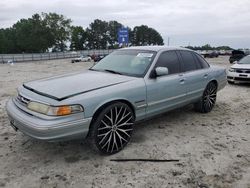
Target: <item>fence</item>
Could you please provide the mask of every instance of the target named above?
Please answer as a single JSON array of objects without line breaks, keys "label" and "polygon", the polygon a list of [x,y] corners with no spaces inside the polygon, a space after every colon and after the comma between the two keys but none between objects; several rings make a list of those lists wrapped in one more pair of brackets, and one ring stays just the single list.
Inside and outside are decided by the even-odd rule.
[{"label": "fence", "polygon": [[8,61],[19,62],[32,61],[47,60],[60,59],[69,58],[73,58],[78,57],[82,55],[93,55],[93,54],[97,55],[101,55],[108,54],[114,51],[115,50],[86,50],[82,51],[78,51],[64,52],[60,52],[42,53],[33,53],[25,54],[27,53],[19,54],[0,54],[0,63],[7,63]]}]

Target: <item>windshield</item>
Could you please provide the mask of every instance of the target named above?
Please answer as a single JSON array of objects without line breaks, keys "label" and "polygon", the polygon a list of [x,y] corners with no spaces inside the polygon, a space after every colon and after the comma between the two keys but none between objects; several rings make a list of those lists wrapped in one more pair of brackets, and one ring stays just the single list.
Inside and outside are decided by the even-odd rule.
[{"label": "windshield", "polygon": [[150,66],[156,54],[157,53],[153,51],[141,50],[118,50],[114,52],[107,56],[91,68],[90,70],[102,71],[106,71],[112,73],[128,75],[128,76],[143,77]]},{"label": "windshield", "polygon": [[243,58],[237,63],[240,64],[250,64],[250,56],[247,56]]}]

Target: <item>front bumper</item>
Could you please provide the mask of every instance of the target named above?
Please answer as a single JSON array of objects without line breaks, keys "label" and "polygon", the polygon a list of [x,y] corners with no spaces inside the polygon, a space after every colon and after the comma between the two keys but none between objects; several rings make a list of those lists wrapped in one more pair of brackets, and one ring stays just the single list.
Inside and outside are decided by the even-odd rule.
[{"label": "front bumper", "polygon": [[12,126],[16,128],[25,134],[36,139],[48,141],[59,141],[76,139],[83,138],[87,136],[89,130],[89,126],[92,118],[88,118],[75,120],[70,120],[66,117],[57,119],[48,119],[48,120],[37,117],[27,113],[17,107],[13,101],[15,99],[10,99],[7,103],[6,108],[8,116]]},{"label": "front bumper", "polygon": [[227,76],[227,80],[231,82],[240,83],[250,83],[250,74],[233,72],[228,72]]}]

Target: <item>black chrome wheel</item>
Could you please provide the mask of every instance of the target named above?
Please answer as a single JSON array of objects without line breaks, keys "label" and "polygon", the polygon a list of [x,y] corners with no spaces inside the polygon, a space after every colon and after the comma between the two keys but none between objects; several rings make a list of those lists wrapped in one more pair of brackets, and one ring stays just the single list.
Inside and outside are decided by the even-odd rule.
[{"label": "black chrome wheel", "polygon": [[216,83],[212,82],[209,82],[203,94],[202,99],[198,102],[194,104],[195,109],[200,112],[205,113],[210,112],[213,108],[215,104],[217,95],[217,87]]},{"label": "black chrome wheel", "polygon": [[126,104],[118,102],[111,105],[107,107],[102,111],[97,119],[94,123],[92,127],[92,142],[97,149],[103,153],[108,154],[113,154],[118,152],[124,148],[127,144],[129,141],[132,134],[134,122],[134,116],[133,112],[130,107]]},{"label": "black chrome wheel", "polygon": [[210,83],[209,83],[204,93],[203,99],[204,107],[205,107],[207,112],[211,111],[214,106],[216,101],[217,91],[217,86],[212,82]]}]

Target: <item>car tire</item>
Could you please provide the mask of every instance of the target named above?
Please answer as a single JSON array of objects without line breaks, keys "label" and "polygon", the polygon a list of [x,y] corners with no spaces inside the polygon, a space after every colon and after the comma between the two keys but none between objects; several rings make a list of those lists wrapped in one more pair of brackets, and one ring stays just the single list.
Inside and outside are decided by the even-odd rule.
[{"label": "car tire", "polygon": [[134,114],[131,108],[127,104],[120,102],[116,102],[107,106],[100,112],[95,120],[91,124],[88,138],[94,150],[99,152],[103,154],[109,155],[114,154],[122,150],[126,146],[130,139],[132,135],[135,118]]},{"label": "car tire", "polygon": [[198,102],[194,104],[194,109],[199,112],[203,113],[207,113],[211,111],[213,108],[215,104],[217,95],[217,84],[214,82],[209,82],[204,91],[203,94],[202,98]]}]

